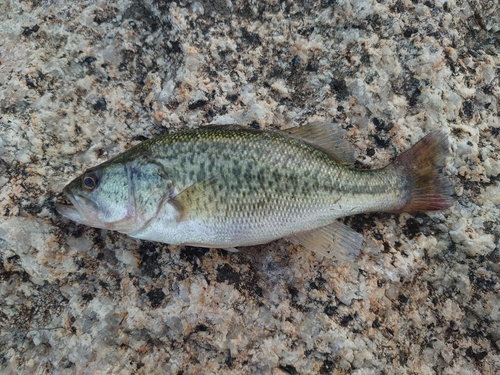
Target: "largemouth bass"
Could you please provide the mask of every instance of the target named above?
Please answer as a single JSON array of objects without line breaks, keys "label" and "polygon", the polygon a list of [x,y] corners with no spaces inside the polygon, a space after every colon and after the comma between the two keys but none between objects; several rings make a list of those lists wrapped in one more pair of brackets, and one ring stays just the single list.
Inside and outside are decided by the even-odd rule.
[{"label": "largemouth bass", "polygon": [[448,149],[447,136],[440,132],[430,133],[386,168],[375,170],[353,169],[354,154],[348,142],[342,138],[338,127],[330,123],[316,123],[285,131],[266,131],[237,126],[209,126],[147,140],[110,160],[88,170],[65,187],[64,191],[72,205],[58,204],[57,209],[63,216],[85,225],[119,231],[135,238],[172,244],[231,249],[238,247],[262,244],[284,237],[329,257],[350,258],[358,254],[363,240],[361,235],[335,220],[341,217],[366,212],[381,211],[394,213],[444,209],[450,205],[451,188],[439,171]]}]

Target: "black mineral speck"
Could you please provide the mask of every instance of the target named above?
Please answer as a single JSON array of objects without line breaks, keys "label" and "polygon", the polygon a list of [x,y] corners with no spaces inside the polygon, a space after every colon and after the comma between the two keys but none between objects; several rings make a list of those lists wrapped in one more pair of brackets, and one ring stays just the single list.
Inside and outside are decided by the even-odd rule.
[{"label": "black mineral speck", "polygon": [[250,285],[246,286],[246,289],[253,293],[256,296],[262,298],[263,296],[263,289],[256,283],[251,283]]},{"label": "black mineral speck", "polygon": [[22,31],[23,36],[27,37],[31,35],[33,33],[35,33],[41,28],[37,25],[32,26],[34,27],[22,27],[23,29],[23,33]]},{"label": "black mineral speck", "polygon": [[324,308],[324,313],[329,316],[333,316],[333,315],[337,314],[338,310],[338,306],[328,305]]},{"label": "black mineral speck", "polygon": [[298,289],[292,286],[288,286],[288,290],[292,297],[292,298],[296,298],[297,297],[299,293]]},{"label": "black mineral speck", "polygon": [[230,284],[237,286],[239,286],[240,282],[240,276],[238,272],[234,271],[234,269],[228,264],[226,263],[222,266],[217,267],[217,274],[216,278],[217,282],[222,283],[227,281]]},{"label": "black mineral speck", "polygon": [[147,293],[147,297],[148,297],[151,304],[151,307],[155,308],[161,305],[162,302],[166,295],[165,294],[162,290],[163,289],[154,289]]},{"label": "black mineral speck", "polygon": [[193,271],[197,271],[199,267],[199,258],[203,257],[209,250],[210,249],[206,248],[186,246],[186,247],[181,248],[180,254],[180,258],[188,262],[193,265]]},{"label": "black mineral speck", "polygon": [[80,268],[86,267],[85,266],[85,261],[84,263],[83,259],[79,258],[75,258],[74,261],[75,264]]},{"label": "black mineral speck", "polygon": [[107,104],[105,99],[103,98],[99,98],[94,104],[93,106],[94,110],[98,111],[102,111],[107,109]]},{"label": "black mineral speck", "polygon": [[421,91],[418,87],[412,94],[410,97],[409,101],[409,105],[411,106],[415,106],[417,104],[419,96],[420,96],[421,92]]},{"label": "black mineral speck", "polygon": [[497,285],[497,281],[493,279],[487,279],[483,277],[479,276],[476,276],[473,272],[469,272],[468,276],[470,281],[474,286],[475,288],[486,291],[494,291]]},{"label": "black mineral speck", "polygon": [[87,56],[83,59],[83,63],[89,65],[96,61],[97,59],[96,57],[92,56]]},{"label": "black mineral speck", "polygon": [[259,129],[260,127],[258,122],[254,120],[255,121],[253,121],[249,124],[247,125],[250,127],[255,129]]},{"label": "black mineral speck", "polygon": [[200,108],[206,105],[209,102],[206,100],[198,100],[194,102],[189,104],[188,107],[189,110],[192,110]]},{"label": "black mineral speck", "polygon": [[417,29],[413,28],[407,28],[404,32],[404,34],[403,32],[404,37],[409,38],[415,33],[417,32]]},{"label": "black mineral speck", "polygon": [[492,85],[487,85],[483,87],[483,92],[488,95],[493,95],[494,93],[493,88],[494,90],[494,86]]},{"label": "black mineral speck", "polygon": [[375,153],[375,152],[374,148],[367,148],[366,152],[367,156],[371,156],[370,157],[374,155]]},{"label": "black mineral speck", "polygon": [[132,140],[137,141],[138,141],[142,142],[147,140],[148,138],[142,135],[137,135],[132,137]]},{"label": "black mineral speck", "polygon": [[279,369],[289,374],[294,375],[299,375],[299,373],[294,366],[290,365],[281,365],[280,364]]},{"label": "black mineral speck", "polygon": [[180,258],[189,262],[192,262],[204,256],[210,250],[207,248],[188,246],[184,246],[186,247],[181,248],[180,254]]},{"label": "black mineral speck", "polygon": [[373,118],[372,121],[377,131],[382,132],[387,132],[391,130],[394,126],[394,124],[393,123],[389,123],[387,124],[383,121],[382,121],[377,118]]},{"label": "black mineral speck", "polygon": [[170,53],[177,54],[182,52],[182,48],[180,42],[178,41],[169,41],[169,44],[167,48],[166,49],[167,52]]},{"label": "black mineral speck", "polygon": [[93,300],[93,298],[94,298],[92,294],[88,293],[82,295],[82,300],[86,302],[90,302],[89,301]]},{"label": "black mineral speck", "polygon": [[319,288],[316,282],[312,281],[309,284],[309,290],[318,290]]},{"label": "black mineral speck", "polygon": [[391,140],[391,138],[389,137],[384,137],[380,136],[377,134],[375,134],[374,137],[376,143],[379,147],[383,148],[387,148]]},{"label": "black mineral speck", "polygon": [[318,70],[318,64],[315,62],[311,61],[310,60],[306,66],[305,70],[308,72],[317,72]]},{"label": "black mineral speck", "polygon": [[295,69],[301,64],[302,60],[300,56],[299,55],[295,55],[297,56],[294,56],[291,62],[292,70]]},{"label": "black mineral speck", "polygon": [[334,77],[331,82],[330,85],[331,90],[335,92],[340,100],[344,100],[348,98],[349,96],[349,92],[346,83],[345,79],[342,77]]},{"label": "black mineral speck", "polygon": [[324,361],[321,368],[320,369],[320,374],[323,375],[327,375],[332,374],[334,369],[335,369],[335,365],[334,362],[328,359]]},{"label": "black mineral speck", "polygon": [[405,367],[408,361],[408,354],[405,350],[401,350],[400,352],[399,350],[398,357],[399,357],[398,360],[400,365]]},{"label": "black mineral speck", "polygon": [[406,304],[409,300],[409,298],[403,294],[400,294],[398,297],[398,301],[404,304]]},{"label": "black mineral speck", "polygon": [[[373,230],[371,229],[375,227],[375,225],[374,221],[376,216],[372,215],[355,215],[346,218],[344,223],[351,227],[353,229],[358,232],[362,232],[365,230]],[[377,214],[378,218],[383,216],[381,214]]]},{"label": "black mineral speck", "polygon": [[246,28],[242,27],[240,29],[242,36],[242,37],[248,44],[253,45],[259,45],[261,44],[261,40],[259,35],[256,33],[252,33],[248,32]]},{"label": "black mineral speck", "polygon": [[473,350],[471,346],[470,345],[466,351],[467,358],[468,357],[473,359],[476,361],[480,361],[484,359],[487,355],[488,353],[487,351],[475,352]]},{"label": "black mineral speck", "polygon": [[467,119],[472,119],[472,118],[474,114],[474,104],[469,100],[468,100],[464,102],[462,108],[464,114]]},{"label": "black mineral speck", "polygon": [[208,327],[205,325],[203,324],[199,324],[195,327],[194,331],[197,332],[204,332],[208,330]]},{"label": "black mineral speck", "polygon": [[412,217],[406,221],[406,227],[403,228],[403,232],[407,237],[411,239],[418,235],[421,231],[419,222],[416,219]]},{"label": "black mineral speck", "polygon": [[27,205],[23,206],[23,210],[28,213],[32,215],[36,215],[42,211],[42,207],[36,204],[32,203],[28,203]]},{"label": "black mineral speck", "polygon": [[21,280],[23,280],[23,282],[28,282],[30,278],[30,274],[29,276],[28,272],[24,271],[21,275],[22,275]]},{"label": "black mineral speck", "polygon": [[[157,30],[161,22],[153,13],[149,7],[145,5],[140,2],[132,2],[133,5],[124,11],[123,16],[122,16],[124,20],[135,20],[143,22],[143,26],[153,31],[153,32]],[[95,22],[99,24],[101,22],[106,21],[99,19],[100,20],[94,19]]]},{"label": "black mineral speck", "polygon": [[232,367],[234,363],[236,358],[231,356],[231,354],[229,350],[228,349],[227,355],[225,360],[225,364],[230,368]]},{"label": "black mineral speck", "polygon": [[37,86],[36,81],[28,75],[25,75],[25,81],[27,86],[31,88],[36,88]]},{"label": "black mineral speck", "polygon": [[347,315],[341,318],[340,324],[344,327],[348,326],[351,321],[353,321],[354,317],[353,319],[352,315]]},{"label": "black mineral speck", "polygon": [[406,95],[408,99],[410,107],[411,106],[412,107],[416,105],[421,94],[421,87],[422,83],[419,80],[415,79],[411,79],[405,86]]},{"label": "black mineral speck", "polygon": [[155,245],[147,241],[143,241],[140,246],[139,249],[142,258],[141,262],[139,266],[140,270],[146,275],[155,278],[161,275],[162,269],[160,263],[160,250],[156,249]]}]

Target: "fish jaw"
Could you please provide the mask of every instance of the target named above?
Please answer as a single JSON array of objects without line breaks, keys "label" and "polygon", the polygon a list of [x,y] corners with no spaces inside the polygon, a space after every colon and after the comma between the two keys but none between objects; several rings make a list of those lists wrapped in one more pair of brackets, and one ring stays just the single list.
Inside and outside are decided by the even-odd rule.
[{"label": "fish jaw", "polygon": [[63,216],[68,219],[76,222],[76,223],[85,225],[90,226],[95,226],[95,224],[88,221],[86,217],[85,217],[78,211],[74,205],[62,204],[56,204],[56,208],[57,212]]},{"label": "fish jaw", "polygon": [[97,216],[97,206],[90,200],[82,196],[72,194],[70,190],[65,188],[64,192],[71,202],[71,204],[64,204],[58,203],[56,206],[56,210],[63,216],[80,224],[100,228],[107,229],[105,224],[101,223]]},{"label": "fish jaw", "polygon": [[114,230],[123,233],[129,234],[130,231],[139,230],[145,225],[146,221],[144,217],[136,212],[135,206],[133,200],[127,205],[126,215],[118,221],[104,221],[100,216],[101,209],[97,203],[86,197],[72,190],[73,181],[63,190],[64,194],[69,198],[71,204],[64,204],[60,203],[56,204],[56,210],[63,216],[79,224],[101,229]]}]

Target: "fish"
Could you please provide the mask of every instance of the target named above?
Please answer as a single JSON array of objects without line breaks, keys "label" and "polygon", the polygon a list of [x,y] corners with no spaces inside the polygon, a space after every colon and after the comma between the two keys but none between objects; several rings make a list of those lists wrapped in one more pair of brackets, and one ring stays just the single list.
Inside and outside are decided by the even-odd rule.
[{"label": "fish", "polygon": [[380,169],[362,169],[354,167],[355,151],[339,124],[322,122],[284,130],[260,130],[238,125],[211,125],[158,137],[147,140],[103,163],[87,170],[63,188],[71,204],[58,203],[56,209],[62,216],[83,225],[117,231],[138,239],[178,245],[225,249],[231,251],[244,247],[265,244],[283,237],[329,258],[351,260],[359,256],[364,236],[337,220],[342,217],[369,212],[398,213],[447,209],[452,203],[452,187],[441,171],[449,148],[447,135],[441,131],[431,132],[385,167]]}]

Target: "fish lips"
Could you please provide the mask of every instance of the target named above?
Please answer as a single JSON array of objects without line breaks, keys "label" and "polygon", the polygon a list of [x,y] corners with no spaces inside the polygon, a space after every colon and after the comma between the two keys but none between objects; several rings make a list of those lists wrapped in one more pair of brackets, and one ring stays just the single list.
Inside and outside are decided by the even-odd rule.
[{"label": "fish lips", "polygon": [[70,189],[64,188],[64,193],[70,200],[72,204],[64,204],[60,203],[56,204],[56,210],[63,216],[80,224],[95,227],[102,227],[97,215],[98,209],[97,205],[92,201],[84,196],[72,193]]}]

